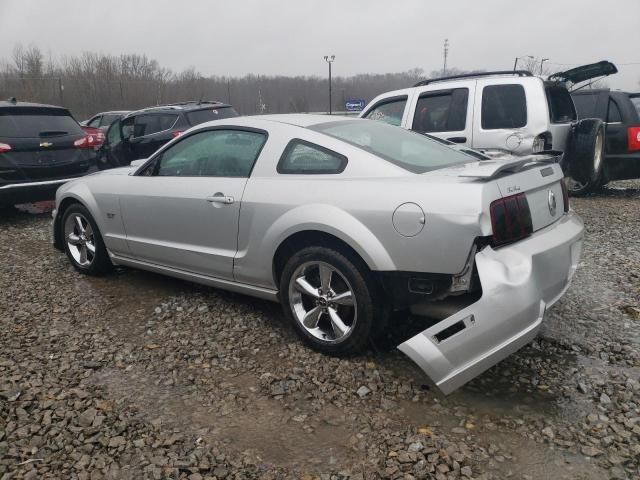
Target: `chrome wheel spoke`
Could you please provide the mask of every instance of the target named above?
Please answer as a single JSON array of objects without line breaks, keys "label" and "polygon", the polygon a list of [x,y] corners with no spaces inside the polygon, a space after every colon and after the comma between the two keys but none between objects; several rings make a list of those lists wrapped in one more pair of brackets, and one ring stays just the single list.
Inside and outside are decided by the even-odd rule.
[{"label": "chrome wheel spoke", "polygon": [[85,264],[87,261],[87,250],[88,252],[86,245],[85,246],[84,244],[79,247],[80,253],[79,263],[81,264]]},{"label": "chrome wheel spoke", "polygon": [[91,238],[93,235],[93,231],[90,223],[88,221],[85,228],[85,235],[87,239]]},{"label": "chrome wheel spoke", "polygon": [[318,290],[314,287],[307,281],[305,277],[300,277],[295,280],[295,286],[296,290],[302,293],[310,296],[316,299],[320,297]]},{"label": "chrome wheel spoke", "polygon": [[322,307],[317,306],[306,312],[302,321],[303,325],[308,328],[311,329],[317,328],[320,317],[322,313]]},{"label": "chrome wheel spoke", "polygon": [[82,220],[80,216],[76,216],[75,219],[76,226],[78,230],[78,233],[81,234],[85,233],[85,228],[82,223]]},{"label": "chrome wheel spoke", "polygon": [[354,301],[353,296],[351,290],[338,294],[330,298],[331,303],[332,303],[344,306],[354,306]]},{"label": "chrome wheel spoke", "polygon": [[81,242],[81,240],[79,236],[73,233],[72,233],[67,236],[67,240],[69,244],[74,245],[79,245]]},{"label": "chrome wheel spoke", "polygon": [[85,245],[87,249],[91,254],[95,255],[96,248],[95,250],[95,245],[87,241],[85,244]]},{"label": "chrome wheel spoke", "polygon": [[333,308],[329,308],[328,311],[332,328],[336,339],[342,338],[349,328],[342,320],[337,311]]},{"label": "chrome wheel spoke", "polygon": [[326,293],[330,291],[332,275],[333,271],[330,267],[325,264],[320,264],[318,265],[320,280],[320,286],[322,293]]}]

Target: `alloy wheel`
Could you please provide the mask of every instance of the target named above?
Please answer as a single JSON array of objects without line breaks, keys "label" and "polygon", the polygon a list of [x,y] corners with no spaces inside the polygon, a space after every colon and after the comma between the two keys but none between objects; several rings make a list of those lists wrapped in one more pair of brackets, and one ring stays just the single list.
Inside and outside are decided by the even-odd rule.
[{"label": "alloy wheel", "polygon": [[357,305],[354,291],[346,277],[335,267],[325,262],[313,261],[304,263],[297,268],[291,278],[289,285],[289,299],[290,307],[296,320],[304,330],[317,339],[329,343],[338,343],[344,341],[351,333],[356,325],[357,317]]},{"label": "alloy wheel", "polygon": [[77,264],[83,267],[89,267],[95,258],[96,251],[95,240],[93,229],[90,223],[82,214],[74,212],[67,217],[65,224],[65,239],[69,253]]}]

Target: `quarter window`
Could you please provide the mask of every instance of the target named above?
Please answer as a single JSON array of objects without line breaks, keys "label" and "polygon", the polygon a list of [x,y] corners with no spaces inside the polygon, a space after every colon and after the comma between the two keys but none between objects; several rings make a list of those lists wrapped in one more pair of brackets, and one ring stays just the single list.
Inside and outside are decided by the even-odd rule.
[{"label": "quarter window", "polygon": [[527,123],[527,111],[525,93],[524,89],[522,85],[514,84],[506,84],[504,85],[494,85],[484,87],[482,95],[482,103],[481,122],[482,128],[486,130],[495,129],[508,129],[524,127]]},{"label": "quarter window", "polygon": [[140,137],[149,135],[170,129],[175,124],[178,117],[177,115],[165,114],[153,114],[149,115],[141,115],[136,117],[134,127],[134,137]]},{"label": "quarter window", "polygon": [[435,92],[431,92],[421,95],[417,103],[413,121],[413,130],[424,133],[437,132],[464,131],[466,123],[466,116],[468,101],[468,88],[457,88],[459,89]]},{"label": "quarter window", "polygon": [[366,114],[364,118],[381,121],[396,126],[400,126],[401,124],[404,111],[407,101],[407,97],[405,96],[383,101],[377,104]]},{"label": "quarter window", "polygon": [[301,140],[292,140],[285,149],[277,166],[277,171],[282,174],[336,174],[340,173],[345,169],[347,162],[347,158],[342,155],[315,144]]},{"label": "quarter window", "polygon": [[191,135],[173,145],[161,154],[154,169],[157,176],[168,176],[191,177],[196,176],[219,177],[248,177],[259,154],[266,140],[266,135],[260,132],[239,130],[210,130]]},{"label": "quarter window", "polygon": [[614,101],[610,99],[609,102],[608,113],[607,118],[607,122],[612,123],[618,122],[622,122],[622,119],[620,111],[618,106],[615,101]]}]

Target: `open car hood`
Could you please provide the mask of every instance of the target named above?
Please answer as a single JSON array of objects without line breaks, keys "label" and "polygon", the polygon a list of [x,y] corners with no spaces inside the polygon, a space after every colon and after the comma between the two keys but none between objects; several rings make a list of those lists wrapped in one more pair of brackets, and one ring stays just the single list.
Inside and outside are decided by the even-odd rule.
[{"label": "open car hood", "polygon": [[574,84],[580,83],[591,79],[603,76],[607,76],[618,72],[617,67],[612,63],[608,61],[601,61],[596,63],[576,67],[566,71],[555,73],[549,76],[549,80],[568,81],[572,82]]}]

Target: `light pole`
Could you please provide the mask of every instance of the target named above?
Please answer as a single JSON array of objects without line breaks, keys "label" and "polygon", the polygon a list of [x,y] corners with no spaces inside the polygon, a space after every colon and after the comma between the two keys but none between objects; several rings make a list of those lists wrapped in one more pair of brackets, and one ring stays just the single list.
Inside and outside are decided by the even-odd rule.
[{"label": "light pole", "polygon": [[332,63],[335,59],[335,55],[330,55],[332,56],[324,56],[324,60],[328,63],[329,69],[329,115],[333,114],[332,113]]},{"label": "light pole", "polygon": [[534,57],[530,55],[526,55],[528,56],[517,57],[515,58],[513,70],[515,72],[517,68],[517,66],[518,60],[526,58],[530,59],[534,59]]},{"label": "light pole", "polygon": [[549,58],[543,58],[541,60],[540,69],[540,73],[541,77],[543,73],[543,66],[544,62],[549,60]]}]

